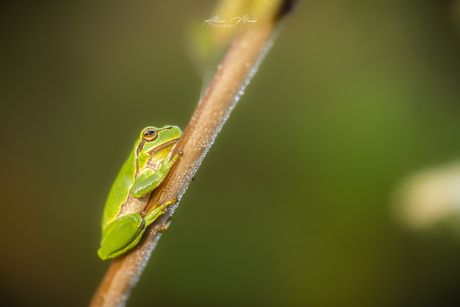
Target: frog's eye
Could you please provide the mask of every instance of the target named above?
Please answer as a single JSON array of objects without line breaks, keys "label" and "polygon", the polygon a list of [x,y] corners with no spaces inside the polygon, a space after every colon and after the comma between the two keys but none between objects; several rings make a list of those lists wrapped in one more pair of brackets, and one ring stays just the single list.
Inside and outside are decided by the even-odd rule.
[{"label": "frog's eye", "polygon": [[147,128],[143,133],[143,137],[144,141],[148,142],[152,142],[153,141],[158,137],[158,133],[155,129],[151,128]]}]

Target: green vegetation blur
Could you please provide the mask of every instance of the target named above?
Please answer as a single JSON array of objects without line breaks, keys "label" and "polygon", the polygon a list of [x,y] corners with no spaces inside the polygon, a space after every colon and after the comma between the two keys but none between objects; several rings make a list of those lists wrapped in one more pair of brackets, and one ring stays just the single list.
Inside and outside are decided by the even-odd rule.
[{"label": "green vegetation blur", "polygon": [[[127,305],[137,306],[459,306],[460,238],[444,230],[417,232],[400,223],[392,214],[392,195],[403,178],[423,168],[460,159],[460,2],[443,0],[329,1],[302,1],[293,15],[288,19],[272,49],[221,132],[176,211],[170,228],[164,233]],[[1,91],[1,194],[0,297],[3,306],[87,306],[109,264],[97,258],[101,215],[109,189],[141,129],[147,125],[162,126],[170,123],[185,128],[198,102],[203,83],[190,54],[189,27],[199,25],[213,13],[214,1],[40,1],[3,2],[0,12],[2,22]]]}]

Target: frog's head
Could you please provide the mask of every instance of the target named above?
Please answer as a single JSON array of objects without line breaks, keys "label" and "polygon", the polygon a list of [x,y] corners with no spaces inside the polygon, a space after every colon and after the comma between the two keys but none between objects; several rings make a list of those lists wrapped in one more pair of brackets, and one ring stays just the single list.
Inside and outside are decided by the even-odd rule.
[{"label": "frog's head", "polygon": [[146,164],[149,160],[153,163],[164,159],[181,137],[182,131],[176,126],[166,126],[162,128],[158,128],[150,126],[143,129],[137,143],[137,155],[140,168]]}]

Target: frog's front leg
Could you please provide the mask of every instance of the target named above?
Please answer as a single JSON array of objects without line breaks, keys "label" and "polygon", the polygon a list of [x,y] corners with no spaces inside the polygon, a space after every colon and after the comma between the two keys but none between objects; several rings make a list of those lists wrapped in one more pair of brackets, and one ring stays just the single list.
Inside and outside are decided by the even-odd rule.
[{"label": "frog's front leg", "polygon": [[172,167],[176,162],[183,154],[183,153],[182,149],[179,149],[177,154],[171,159],[172,153],[172,151],[168,153],[168,154],[159,167],[159,172],[162,172],[167,174]]},{"label": "frog's front leg", "polygon": [[157,171],[148,168],[140,171],[134,183],[132,188],[131,193],[133,197],[138,198],[143,196],[149,193],[159,186],[169,172],[173,165],[178,160],[182,153],[182,151],[175,155],[170,162],[171,154],[171,151],[164,160],[160,164]]}]

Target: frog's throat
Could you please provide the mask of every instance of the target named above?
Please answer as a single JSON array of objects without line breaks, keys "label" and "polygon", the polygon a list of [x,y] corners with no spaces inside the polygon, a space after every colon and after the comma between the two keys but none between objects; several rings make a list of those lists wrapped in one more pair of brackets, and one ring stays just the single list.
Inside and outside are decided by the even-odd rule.
[{"label": "frog's throat", "polygon": [[171,147],[171,149],[175,147],[173,145],[178,142],[180,138],[178,138],[166,142],[153,148],[149,151],[146,152],[150,155],[154,155],[153,154],[162,150],[167,147]]}]

